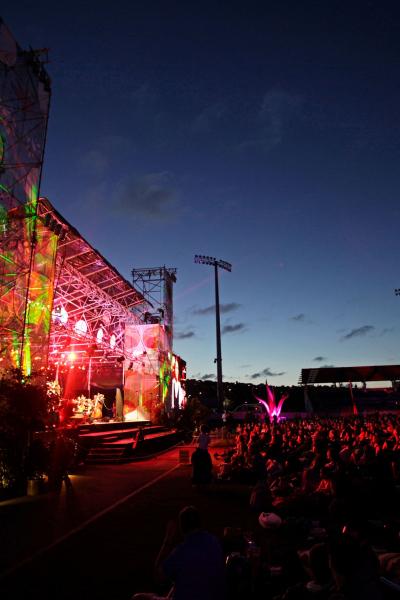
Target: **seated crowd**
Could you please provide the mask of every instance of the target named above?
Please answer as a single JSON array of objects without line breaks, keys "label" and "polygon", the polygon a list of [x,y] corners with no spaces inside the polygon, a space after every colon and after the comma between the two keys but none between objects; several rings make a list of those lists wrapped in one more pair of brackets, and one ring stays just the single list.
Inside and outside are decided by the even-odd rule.
[{"label": "seated crowd", "polygon": [[[206,597],[233,600],[244,598],[260,598],[280,600],[338,600],[394,598],[400,591],[400,525],[399,514],[400,464],[400,417],[392,415],[377,415],[368,417],[322,418],[264,423],[248,423],[237,426],[233,447],[215,456],[219,463],[218,482],[245,484],[251,489],[245,528],[226,528],[222,542],[223,557],[225,565],[224,586],[219,582],[214,594],[209,591]],[[193,455],[194,483],[207,483],[209,478],[195,480],[204,463],[209,476],[211,459],[207,448],[208,442],[203,435],[200,446]],[[175,585],[170,598],[197,598],[196,592],[179,595],[179,575],[170,579]],[[179,574],[179,563],[174,559],[174,567]]]}]

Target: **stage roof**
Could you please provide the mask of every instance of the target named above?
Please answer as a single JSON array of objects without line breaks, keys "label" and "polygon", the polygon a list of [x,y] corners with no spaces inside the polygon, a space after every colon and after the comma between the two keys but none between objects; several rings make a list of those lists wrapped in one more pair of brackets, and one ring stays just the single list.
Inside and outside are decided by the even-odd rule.
[{"label": "stage roof", "polygon": [[307,369],[302,369],[299,381],[299,384],[306,385],[310,384],[329,383],[359,382],[376,381],[392,381],[400,379],[400,365],[374,365],[372,366],[336,367],[326,367]]},{"label": "stage roof", "polygon": [[58,251],[62,253],[64,264],[72,266],[81,276],[95,285],[114,301],[118,302],[123,307],[128,310],[139,304],[148,304],[141,293],[128,281],[103,257],[101,253],[92,247],[81,235],[52,205],[47,198],[40,198],[38,208],[39,217],[47,223],[50,228],[58,227],[62,232],[58,246]]}]

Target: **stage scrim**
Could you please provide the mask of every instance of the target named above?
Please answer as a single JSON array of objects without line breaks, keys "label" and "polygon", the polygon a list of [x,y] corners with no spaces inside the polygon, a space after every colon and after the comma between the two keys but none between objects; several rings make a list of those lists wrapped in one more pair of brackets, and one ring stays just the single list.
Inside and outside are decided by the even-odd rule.
[{"label": "stage scrim", "polygon": [[2,367],[20,367],[29,374],[38,362],[46,363],[54,278],[55,256],[57,237],[40,223],[37,216],[37,208],[44,151],[50,99],[50,80],[42,64],[42,51],[22,50],[0,18],[0,291],[0,336],[2,340]]}]

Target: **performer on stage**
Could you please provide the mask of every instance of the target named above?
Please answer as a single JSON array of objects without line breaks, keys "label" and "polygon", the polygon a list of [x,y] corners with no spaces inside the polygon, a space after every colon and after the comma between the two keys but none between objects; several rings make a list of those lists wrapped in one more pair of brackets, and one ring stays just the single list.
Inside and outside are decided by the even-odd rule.
[{"label": "performer on stage", "polygon": [[124,421],[123,408],[123,398],[122,393],[120,387],[116,388],[115,402],[116,408],[116,420],[120,421]]}]

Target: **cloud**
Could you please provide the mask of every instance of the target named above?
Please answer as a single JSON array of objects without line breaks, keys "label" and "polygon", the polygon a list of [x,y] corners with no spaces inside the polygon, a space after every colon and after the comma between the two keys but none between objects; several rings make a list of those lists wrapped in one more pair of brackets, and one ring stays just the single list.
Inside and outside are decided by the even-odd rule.
[{"label": "cloud", "polygon": [[320,368],[335,368],[335,365],[331,364],[323,364],[325,365],[321,365]]},{"label": "cloud", "polygon": [[268,367],[257,373],[253,373],[250,377],[252,379],[257,379],[263,376],[266,377],[276,377],[281,376],[285,374],[285,372],[274,372],[269,368]]},{"label": "cloud", "polygon": [[379,337],[381,337],[388,334],[393,332],[396,329],[393,327],[389,327],[391,328],[383,328],[379,334]]},{"label": "cloud", "polygon": [[365,325],[358,328],[354,328],[348,333],[342,336],[341,339],[343,341],[351,339],[355,337],[361,337],[365,336],[369,333],[372,333],[375,329],[375,327],[370,325]]},{"label": "cloud", "polygon": [[[233,311],[238,309],[241,305],[237,303],[233,302],[232,303],[220,304],[220,313],[223,314],[229,313]],[[193,314],[202,316],[212,314],[214,314],[215,310],[215,305],[211,305],[204,308],[193,309]]]},{"label": "cloud", "polygon": [[313,361],[317,362],[321,362],[327,359],[325,358],[327,357],[320,356],[316,356],[318,357],[313,358]]},{"label": "cloud", "polygon": [[264,95],[260,111],[260,118],[264,125],[264,134],[266,146],[271,148],[283,142],[284,134],[292,123],[294,119],[298,117],[303,103],[302,96],[292,94],[280,89],[272,89]]},{"label": "cloud", "polygon": [[207,373],[200,376],[199,379],[205,381],[205,380],[209,380],[216,379],[216,375],[211,373],[212,374]]},{"label": "cloud", "polygon": [[151,220],[166,221],[170,219],[172,213],[176,214],[179,205],[176,191],[171,184],[171,175],[167,172],[159,172],[123,179],[117,184],[114,196],[114,206],[117,211],[129,215],[141,216]]},{"label": "cloud", "polygon": [[84,169],[96,175],[101,175],[106,172],[109,166],[110,162],[108,157],[104,151],[92,149],[87,152],[81,157],[81,164]]},{"label": "cloud", "polygon": [[155,90],[151,88],[151,86],[147,82],[142,84],[130,93],[130,97],[134,104],[147,108],[154,103],[157,99],[157,95]]},{"label": "cloud", "polygon": [[216,123],[220,121],[224,116],[226,112],[226,107],[221,103],[219,102],[206,107],[194,118],[192,124],[192,128],[193,132],[198,133],[208,133],[214,128]]},{"label": "cloud", "polygon": [[245,326],[245,324],[243,323],[239,323],[231,325],[229,324],[225,325],[222,329],[222,334],[231,333],[242,331],[244,330]]},{"label": "cloud", "polygon": [[268,151],[279,145],[283,142],[286,133],[291,127],[294,121],[300,117],[303,104],[303,98],[299,95],[290,93],[278,88],[267,91],[262,99],[253,136],[243,141],[238,147],[240,150],[255,149],[259,148]]},{"label": "cloud", "polygon": [[299,314],[291,317],[288,319],[296,322],[304,322],[306,317],[304,313],[301,313]]},{"label": "cloud", "polygon": [[104,175],[111,169],[113,161],[115,162],[117,156],[120,161],[122,153],[131,156],[135,149],[131,140],[126,137],[118,135],[108,135],[99,138],[93,145],[95,146],[84,153],[80,158],[81,167],[90,174],[98,177]]},{"label": "cloud", "polygon": [[194,331],[186,331],[184,332],[175,332],[174,335],[175,339],[188,339],[196,336]]}]

